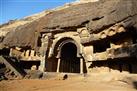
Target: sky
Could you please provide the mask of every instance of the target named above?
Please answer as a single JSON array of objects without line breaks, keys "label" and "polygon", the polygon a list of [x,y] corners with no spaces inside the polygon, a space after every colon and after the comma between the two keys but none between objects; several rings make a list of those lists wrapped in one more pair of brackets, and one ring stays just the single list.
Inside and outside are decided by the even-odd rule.
[{"label": "sky", "polygon": [[29,16],[33,14],[34,14],[44,11],[42,10],[52,9],[58,6],[65,5],[63,4],[68,3],[76,0],[0,0],[0,24],[2,24],[8,22],[9,20],[20,19],[24,17]]}]

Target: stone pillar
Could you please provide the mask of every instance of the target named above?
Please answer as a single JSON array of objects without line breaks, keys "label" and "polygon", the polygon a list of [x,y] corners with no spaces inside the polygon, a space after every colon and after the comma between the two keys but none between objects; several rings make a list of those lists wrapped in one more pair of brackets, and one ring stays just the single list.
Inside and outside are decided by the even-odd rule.
[{"label": "stone pillar", "polygon": [[31,56],[34,57],[35,51],[33,50],[31,50]]},{"label": "stone pillar", "polygon": [[31,50],[27,50],[26,53],[26,55],[24,56],[29,57],[29,51]]},{"label": "stone pillar", "polygon": [[10,54],[8,55],[13,56],[12,54],[13,50],[14,49],[10,48]]},{"label": "stone pillar", "polygon": [[84,57],[86,60],[87,61],[93,61],[93,46],[85,46],[84,49]]},{"label": "stone pillar", "polygon": [[90,68],[89,68],[92,63],[93,62],[86,62],[86,67],[88,75],[90,72]]},{"label": "stone pillar", "polygon": [[83,60],[84,59],[80,58],[80,74],[83,74]]},{"label": "stone pillar", "polygon": [[46,59],[45,61],[45,56],[41,56],[40,59],[41,59],[39,69],[40,71],[44,72],[46,68],[45,67],[45,63]]},{"label": "stone pillar", "polygon": [[59,73],[60,65],[60,61],[61,61],[59,57],[57,67],[57,71],[55,72]]}]

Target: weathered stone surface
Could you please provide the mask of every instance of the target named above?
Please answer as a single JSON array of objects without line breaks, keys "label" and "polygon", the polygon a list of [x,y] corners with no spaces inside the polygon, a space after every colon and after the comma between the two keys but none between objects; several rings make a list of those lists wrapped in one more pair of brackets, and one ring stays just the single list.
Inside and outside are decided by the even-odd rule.
[{"label": "weathered stone surface", "polygon": [[34,79],[38,79],[42,78],[43,74],[43,72],[37,70],[33,70],[29,72],[28,72],[26,76],[25,77],[25,78]]},{"label": "weathered stone surface", "polygon": [[[118,22],[123,21],[129,18],[131,18],[132,22],[135,22],[133,18],[133,16],[136,16],[137,12],[137,1],[135,0],[126,1],[124,0],[115,0],[117,1],[111,0],[100,0],[99,2],[89,3],[82,4],[69,7],[69,8],[54,12],[51,12],[53,13],[47,15],[47,16],[42,18],[40,23],[42,23],[39,25],[45,25],[42,27],[49,28],[54,28],[58,27],[61,28],[72,27],[76,27],[82,25],[87,24],[88,29],[94,31],[99,30],[103,28],[105,28],[114,24]],[[49,21],[46,21],[47,20]],[[42,24],[43,23],[45,24]]]},{"label": "weathered stone surface", "polygon": [[37,38],[37,34],[35,33],[36,29],[35,26],[37,26],[37,22],[35,22],[21,26],[17,27],[16,30],[9,32],[5,38],[4,39],[3,43],[4,45],[12,47],[12,46],[25,47],[31,47],[29,46],[34,47],[35,45],[35,38]]},{"label": "weathered stone surface", "polygon": [[101,0],[97,2],[92,2],[75,5],[69,6],[71,7],[66,8],[56,11],[46,14],[45,16],[41,17],[36,21],[34,21],[28,24],[14,28],[15,30],[7,34],[8,35],[4,38],[3,43],[4,45],[12,47],[12,46],[25,47],[30,47],[34,48],[36,45],[36,41],[38,36],[36,32],[44,30],[46,31],[53,30],[56,28],[63,29],[65,32],[66,28],[68,28],[73,27],[74,29],[81,26],[86,26],[88,29],[90,33],[98,32],[115,24],[119,22],[122,22],[125,27],[129,27],[133,26],[133,27],[137,28],[137,1],[135,0],[111,0]]}]

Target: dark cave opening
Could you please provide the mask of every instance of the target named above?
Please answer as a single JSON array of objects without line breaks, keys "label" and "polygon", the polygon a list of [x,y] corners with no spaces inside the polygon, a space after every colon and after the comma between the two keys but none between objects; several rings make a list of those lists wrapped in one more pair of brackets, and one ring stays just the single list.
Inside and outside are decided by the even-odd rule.
[{"label": "dark cave opening", "polygon": [[72,73],[80,73],[80,58],[77,57],[77,48],[75,44],[71,43],[67,43],[64,45],[63,46],[61,50],[61,60],[60,67],[59,71],[61,72]]}]

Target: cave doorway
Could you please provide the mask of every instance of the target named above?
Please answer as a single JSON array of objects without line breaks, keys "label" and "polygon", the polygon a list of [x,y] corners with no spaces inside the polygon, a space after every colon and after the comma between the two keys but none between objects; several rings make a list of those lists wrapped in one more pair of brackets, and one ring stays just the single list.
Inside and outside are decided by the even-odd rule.
[{"label": "cave doorway", "polygon": [[46,64],[46,71],[49,72],[65,73],[81,73],[79,74],[87,73],[86,63],[82,55],[81,54],[81,47],[79,43],[74,40],[69,38],[63,38],[59,40],[53,44],[52,48],[53,52],[52,53],[51,51],[52,57],[47,59]]},{"label": "cave doorway", "polygon": [[59,72],[70,73],[80,73],[80,59],[81,58],[77,57],[77,47],[74,43],[68,42],[70,43],[67,43],[62,46],[60,52],[61,50],[60,57],[60,63]]}]

